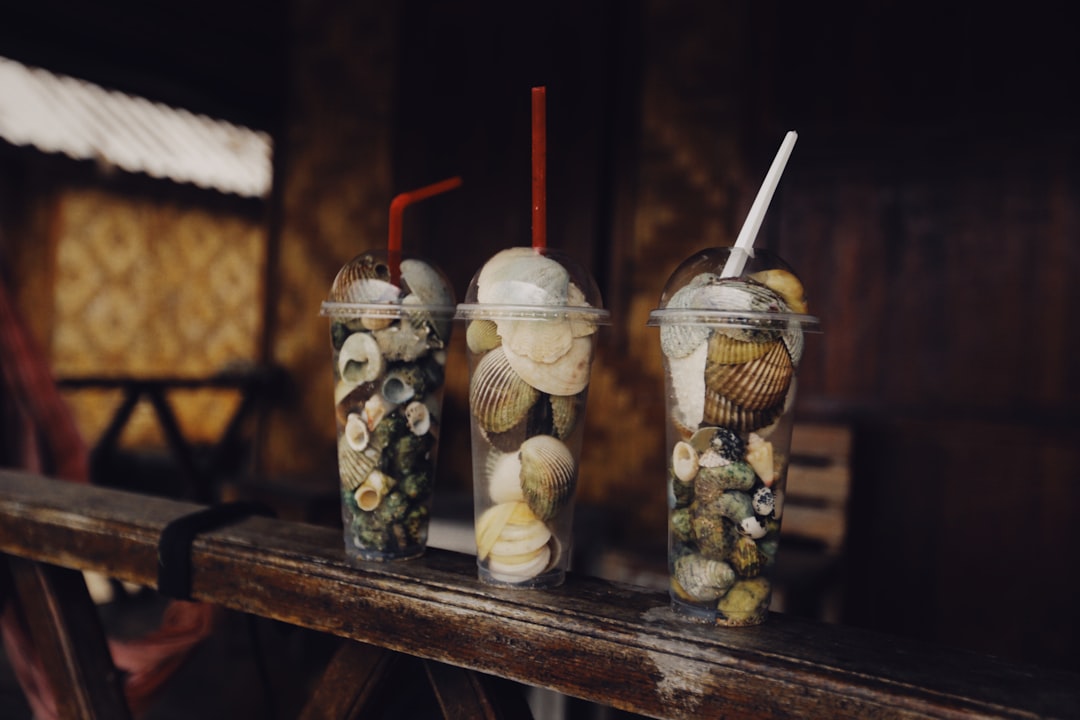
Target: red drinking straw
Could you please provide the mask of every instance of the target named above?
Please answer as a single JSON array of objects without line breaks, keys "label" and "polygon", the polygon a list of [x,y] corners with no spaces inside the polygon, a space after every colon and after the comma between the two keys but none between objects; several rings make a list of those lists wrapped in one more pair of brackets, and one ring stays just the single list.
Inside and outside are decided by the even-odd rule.
[{"label": "red drinking straw", "polygon": [[389,218],[388,259],[391,275],[391,282],[395,285],[399,284],[402,240],[402,217],[405,208],[414,203],[427,198],[459,187],[462,183],[461,177],[455,176],[414,190],[401,193],[394,197],[390,205]]},{"label": "red drinking straw", "polygon": [[546,249],[546,86],[532,87],[531,99],[532,117],[532,245],[534,249]]}]

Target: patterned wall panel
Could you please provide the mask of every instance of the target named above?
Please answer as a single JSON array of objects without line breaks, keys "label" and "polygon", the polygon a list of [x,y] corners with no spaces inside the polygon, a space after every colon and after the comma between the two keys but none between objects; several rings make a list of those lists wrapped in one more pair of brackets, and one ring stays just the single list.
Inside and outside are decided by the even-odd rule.
[{"label": "patterned wall panel", "polygon": [[[265,232],[261,226],[243,218],[151,200],[123,198],[98,190],[73,190],[61,194],[58,204],[54,325],[50,348],[57,376],[204,377],[231,365],[255,360],[261,312],[262,279],[265,269]],[[232,392],[211,390],[179,393],[170,399],[187,438],[207,442],[220,434],[238,400]],[[80,427],[91,444],[99,437],[121,399],[118,392],[81,391],[68,393]],[[129,445],[159,445],[161,441],[150,407],[139,406],[122,440]]]}]

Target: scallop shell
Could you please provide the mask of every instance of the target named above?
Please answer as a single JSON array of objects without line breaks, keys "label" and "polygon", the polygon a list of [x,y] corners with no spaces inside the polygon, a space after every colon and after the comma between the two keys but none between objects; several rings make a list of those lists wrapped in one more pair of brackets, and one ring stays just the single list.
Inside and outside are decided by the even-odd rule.
[{"label": "scallop shell", "polygon": [[357,452],[351,448],[344,435],[338,442],[338,454],[339,476],[341,484],[345,489],[352,491],[359,487],[367,478],[370,473],[378,467],[381,456],[381,450],[371,445],[367,446],[363,451]]},{"label": "scallop shell", "polygon": [[736,578],[734,570],[725,562],[695,554],[689,554],[680,557],[674,562],[672,582],[677,583],[676,590],[681,590],[681,594],[688,599],[697,602],[709,602],[717,600],[726,593],[735,582]]},{"label": "scallop shell", "polygon": [[498,334],[502,337],[504,346],[514,353],[539,363],[554,363],[569,352],[575,338],[571,322],[564,318],[546,318],[544,319],[518,319],[496,320]]},{"label": "scallop shell", "polygon": [[338,354],[338,366],[339,376],[345,381],[356,385],[374,380],[380,376],[384,369],[384,360],[378,344],[372,334],[364,332],[356,332],[346,338]]},{"label": "scallop shell", "polygon": [[551,436],[539,435],[528,439],[522,445],[519,453],[521,465],[521,484],[524,497],[530,508],[541,520],[551,520],[569,502],[573,495],[576,485],[577,468],[573,454],[563,442]]},{"label": "scallop shell", "polygon": [[726,427],[738,432],[748,432],[767,427],[777,420],[781,415],[784,409],[783,403],[773,407],[760,410],[753,410],[734,404],[726,397],[706,387],[704,405],[704,422],[711,424]]},{"label": "scallop shell", "polygon": [[780,342],[772,342],[766,353],[748,362],[734,365],[730,364],[708,363],[705,372],[706,385],[712,391],[724,396],[733,404],[752,410],[763,410],[782,404],[794,372],[792,362],[785,346]]},{"label": "scallop shell", "polygon": [[757,342],[737,339],[719,332],[713,332],[709,339],[707,356],[709,365],[719,364],[724,365],[745,363],[756,359],[768,352],[772,345],[768,342]]},{"label": "scallop shell", "polygon": [[471,412],[484,430],[493,433],[505,432],[520,424],[525,418],[540,394],[534,387],[524,381],[513,369],[504,348],[497,347],[485,354],[480,360],[472,374],[469,399]]},{"label": "scallop shell", "polygon": [[553,395],[574,395],[585,389],[589,382],[593,345],[591,337],[573,338],[569,351],[552,363],[537,362],[526,356],[515,353],[510,349],[503,346],[507,360],[516,373],[527,383],[538,390]]},{"label": "scallop shell", "polygon": [[502,341],[495,322],[488,319],[478,319],[469,321],[466,330],[466,342],[468,349],[476,355],[480,355],[500,345]]}]

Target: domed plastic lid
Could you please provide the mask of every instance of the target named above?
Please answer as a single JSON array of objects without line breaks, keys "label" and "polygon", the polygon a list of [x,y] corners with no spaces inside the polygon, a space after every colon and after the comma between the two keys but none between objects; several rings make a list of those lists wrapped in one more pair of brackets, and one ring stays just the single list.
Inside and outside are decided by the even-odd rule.
[{"label": "domed plastic lid", "polygon": [[513,247],[501,251],[491,257],[474,276],[467,291],[465,301],[457,306],[457,319],[561,319],[580,320],[602,325],[610,324],[610,312],[603,308],[601,296],[593,278],[574,260],[560,251],[547,248]]},{"label": "domed plastic lid", "polygon": [[721,277],[731,253],[745,251],[724,247],[703,250],[685,260],[671,275],[661,295],[659,307],[650,313],[648,325],[687,324],[718,326],[786,329],[796,324],[805,332],[820,332],[820,320],[808,314],[802,283],[792,269],[778,256],[765,248],[748,251],[742,271],[737,277]]},{"label": "domed plastic lid", "polygon": [[340,269],[334,280],[326,301],[322,302],[320,315],[340,318],[377,317],[399,318],[404,310],[410,313],[423,312],[439,317],[451,318],[455,311],[455,297],[451,284],[441,270],[422,260],[407,257],[400,260],[398,278],[394,276],[386,251],[377,250],[358,255]]}]

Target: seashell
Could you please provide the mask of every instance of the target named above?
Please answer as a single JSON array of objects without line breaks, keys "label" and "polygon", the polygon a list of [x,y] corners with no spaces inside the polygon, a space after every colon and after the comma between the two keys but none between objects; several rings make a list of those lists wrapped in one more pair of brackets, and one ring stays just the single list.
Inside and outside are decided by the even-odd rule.
[{"label": "seashell", "polygon": [[354,495],[358,507],[365,512],[374,511],[382,501],[383,497],[388,493],[393,483],[390,478],[378,470],[373,470],[355,490]]},{"label": "seashell", "polygon": [[472,373],[469,400],[472,414],[482,428],[491,433],[505,432],[520,424],[539,397],[539,392],[527,383],[513,370],[503,346],[490,351],[482,357]]},{"label": "seashell", "polygon": [[672,471],[676,478],[685,483],[692,481],[698,472],[698,453],[688,442],[680,441],[675,444],[672,455]]},{"label": "seashell", "polygon": [[371,472],[378,467],[381,457],[381,450],[371,445],[359,452],[352,449],[344,436],[338,441],[338,459],[340,483],[347,490],[352,491],[359,487]]},{"label": "seashell", "polygon": [[721,332],[713,332],[708,341],[708,364],[713,365],[729,365],[746,363],[759,357],[769,351],[771,346],[769,342],[759,342],[743,340],[732,337]]},{"label": "seashell", "polygon": [[374,430],[388,413],[392,412],[397,406],[391,403],[380,394],[373,394],[365,403],[362,410],[361,415],[370,430]]},{"label": "seashell", "polygon": [[709,504],[709,508],[732,521],[738,525],[747,519],[754,517],[754,509],[749,495],[740,491],[724,491],[716,501]]},{"label": "seashell", "polygon": [[552,549],[546,544],[536,552],[513,556],[499,556],[492,553],[489,558],[487,568],[490,576],[497,581],[509,583],[519,583],[541,574],[552,565]]},{"label": "seashell", "polygon": [[686,542],[693,540],[693,534],[692,517],[689,508],[684,507],[675,510],[670,514],[669,525],[673,537],[679,541]]},{"label": "seashell", "polygon": [[[575,313],[571,312],[568,317],[573,337],[584,337],[594,333],[598,327],[594,317],[583,313]],[[571,280],[568,285],[567,300],[567,305],[571,307],[591,307],[583,291]]]},{"label": "seashell", "polygon": [[387,263],[370,255],[362,255],[355,258],[341,268],[334,279],[330,294],[330,301],[345,303],[394,303],[400,295],[400,288],[391,283],[390,269]]},{"label": "seashell", "polygon": [[674,563],[672,579],[685,598],[697,602],[712,602],[723,596],[736,581],[735,571],[725,562],[695,554],[689,554],[678,558]]},{"label": "seashell", "polygon": [[761,623],[767,613],[771,596],[771,583],[763,576],[737,581],[717,603],[717,609],[724,618],[716,620],[720,624],[731,626],[750,625]]},{"label": "seashell", "polygon": [[757,516],[752,516],[743,519],[737,526],[739,530],[742,534],[754,539],[759,539],[764,537],[768,531],[768,527]]},{"label": "seashell", "polygon": [[560,439],[564,439],[568,437],[576,426],[585,402],[580,395],[567,396],[553,395],[549,396],[549,401],[552,413],[552,426],[553,434]]},{"label": "seashell", "polygon": [[767,487],[761,487],[752,495],[752,503],[754,511],[757,515],[768,517],[773,514],[775,507],[775,498],[771,489]]},{"label": "seashell", "polygon": [[682,358],[667,358],[668,381],[672,402],[670,410],[674,422],[690,428],[697,428],[704,418],[706,389],[704,375],[707,359],[707,346],[703,342],[692,353]]},{"label": "seashell", "polygon": [[767,409],[782,403],[787,393],[794,370],[786,348],[781,342],[773,342],[766,353],[748,362],[740,364],[706,364],[705,381],[709,389],[726,397],[731,403],[753,410]]},{"label": "seashell", "polygon": [[[402,300],[402,306],[415,305],[444,308],[455,305],[453,293],[441,274],[427,263],[414,259],[403,259],[400,264],[401,277],[408,293]],[[444,317],[435,317],[428,313],[417,313],[409,310],[407,316],[414,325],[421,323],[428,325],[442,344],[449,338],[451,324],[449,313]]]},{"label": "seashell", "polygon": [[423,338],[427,348],[443,348],[449,336],[449,321],[446,312],[437,313],[422,305],[422,301],[418,296],[410,294],[404,297],[401,304],[401,313],[405,323],[417,336]]},{"label": "seashell", "polygon": [[570,321],[564,318],[543,319],[509,319],[496,321],[498,333],[502,338],[504,346],[517,355],[525,357],[538,363],[553,363],[570,351],[572,344],[575,339]]},{"label": "seashell", "polygon": [[530,438],[522,444],[519,452],[521,467],[521,485],[525,500],[533,512],[542,520],[552,520],[572,497],[576,486],[577,468],[573,454],[563,442],[549,435],[539,435]]},{"label": "seashell", "polygon": [[768,427],[780,417],[785,409],[783,403],[776,406],[759,410],[748,409],[733,403],[726,397],[706,387],[705,393],[704,412],[704,421],[710,424],[727,427],[737,432],[749,432]]},{"label": "seashell", "polygon": [[363,315],[360,320],[361,326],[369,331],[378,330],[388,327],[395,322],[395,318],[388,315]]},{"label": "seashell", "polygon": [[527,419],[521,421],[519,424],[506,431],[495,433],[480,427],[480,432],[482,436],[493,449],[500,452],[515,452],[529,435],[527,428],[528,423]]},{"label": "seashell", "polygon": [[485,319],[476,319],[468,322],[466,329],[466,343],[469,350],[476,355],[480,355],[500,345],[502,341],[496,324],[493,320]]},{"label": "seashell", "polygon": [[406,406],[404,412],[407,423],[410,430],[414,435],[421,436],[427,434],[431,427],[431,414],[426,404],[419,401],[413,401]]},{"label": "seashell", "polygon": [[389,361],[403,361],[412,362],[425,355],[432,347],[430,342],[431,332],[427,326],[417,327],[409,323],[397,323],[380,330],[376,330],[371,333],[385,359]]},{"label": "seashell", "polygon": [[736,539],[727,557],[727,561],[738,575],[745,578],[758,576],[765,565],[766,559],[759,550],[756,542],[750,537],[743,535]]},{"label": "seashell", "polygon": [[524,502],[505,502],[493,506],[484,511],[477,519],[475,526],[478,559],[482,561],[486,559],[511,515],[520,507],[528,509]]},{"label": "seashell", "polygon": [[[669,359],[686,357],[696,350],[709,338],[710,328],[705,324],[677,323],[669,323],[660,325],[660,338],[662,351]],[[702,273],[692,278],[689,282],[674,293],[666,302],[665,307],[675,309],[688,309],[698,306],[697,296],[702,287],[719,282],[719,277],[711,273]]]},{"label": "seashell", "polygon": [[521,463],[519,454],[516,452],[494,453],[489,457],[487,474],[488,495],[495,504],[521,501],[525,500],[521,485]]},{"label": "seashell", "polygon": [[525,382],[540,391],[553,395],[574,395],[585,389],[589,382],[593,346],[592,337],[573,338],[569,350],[555,361],[550,363],[538,362],[526,356],[517,354],[504,345],[503,349],[508,363]]},{"label": "seashell", "polygon": [[731,523],[727,521],[719,514],[711,510],[711,505],[695,500],[689,508],[692,532],[699,548],[704,555],[715,558],[721,558],[726,555],[735,539],[736,533]]},{"label": "seashell", "polygon": [[712,466],[742,460],[745,453],[745,442],[732,430],[722,427],[704,427],[694,434],[689,442],[701,455],[700,463],[705,466]]},{"label": "seashell", "polygon": [[368,446],[369,440],[369,430],[360,413],[349,413],[343,432],[345,440],[351,449],[357,452],[361,452]]},{"label": "seashell", "polygon": [[544,523],[537,521],[522,524],[508,523],[504,526],[492,548],[490,554],[492,561],[500,557],[505,557],[535,553],[548,544],[552,534]]},{"label": "seashell", "polygon": [[544,256],[529,247],[513,247],[501,251],[488,260],[481,269],[477,277],[477,302],[482,304],[505,305],[566,305],[568,297],[569,273],[560,263]]},{"label": "seashell", "polygon": [[768,287],[777,293],[792,312],[805,314],[808,308],[806,303],[804,287],[798,278],[792,273],[783,269],[775,268],[754,273],[748,276],[752,279]]},{"label": "seashell", "polygon": [[[750,433],[748,441],[746,459],[757,475],[767,487],[772,486],[776,478],[774,463],[773,443],[762,439],[757,433]],[[769,513],[759,513],[765,515]]]},{"label": "seashell", "polygon": [[694,480],[694,495],[703,502],[711,502],[718,499],[725,492],[729,490],[749,491],[755,483],[755,473],[748,463],[739,461],[711,467],[701,467]]},{"label": "seashell", "polygon": [[380,376],[384,369],[384,360],[378,344],[371,333],[358,332],[350,335],[345,339],[338,356],[338,364],[339,376],[344,380],[355,385],[374,380]]},{"label": "seashell", "polygon": [[404,403],[417,395],[423,394],[426,390],[426,378],[423,369],[417,365],[406,365],[390,370],[383,381],[381,388],[381,393],[386,400],[396,405]]}]

